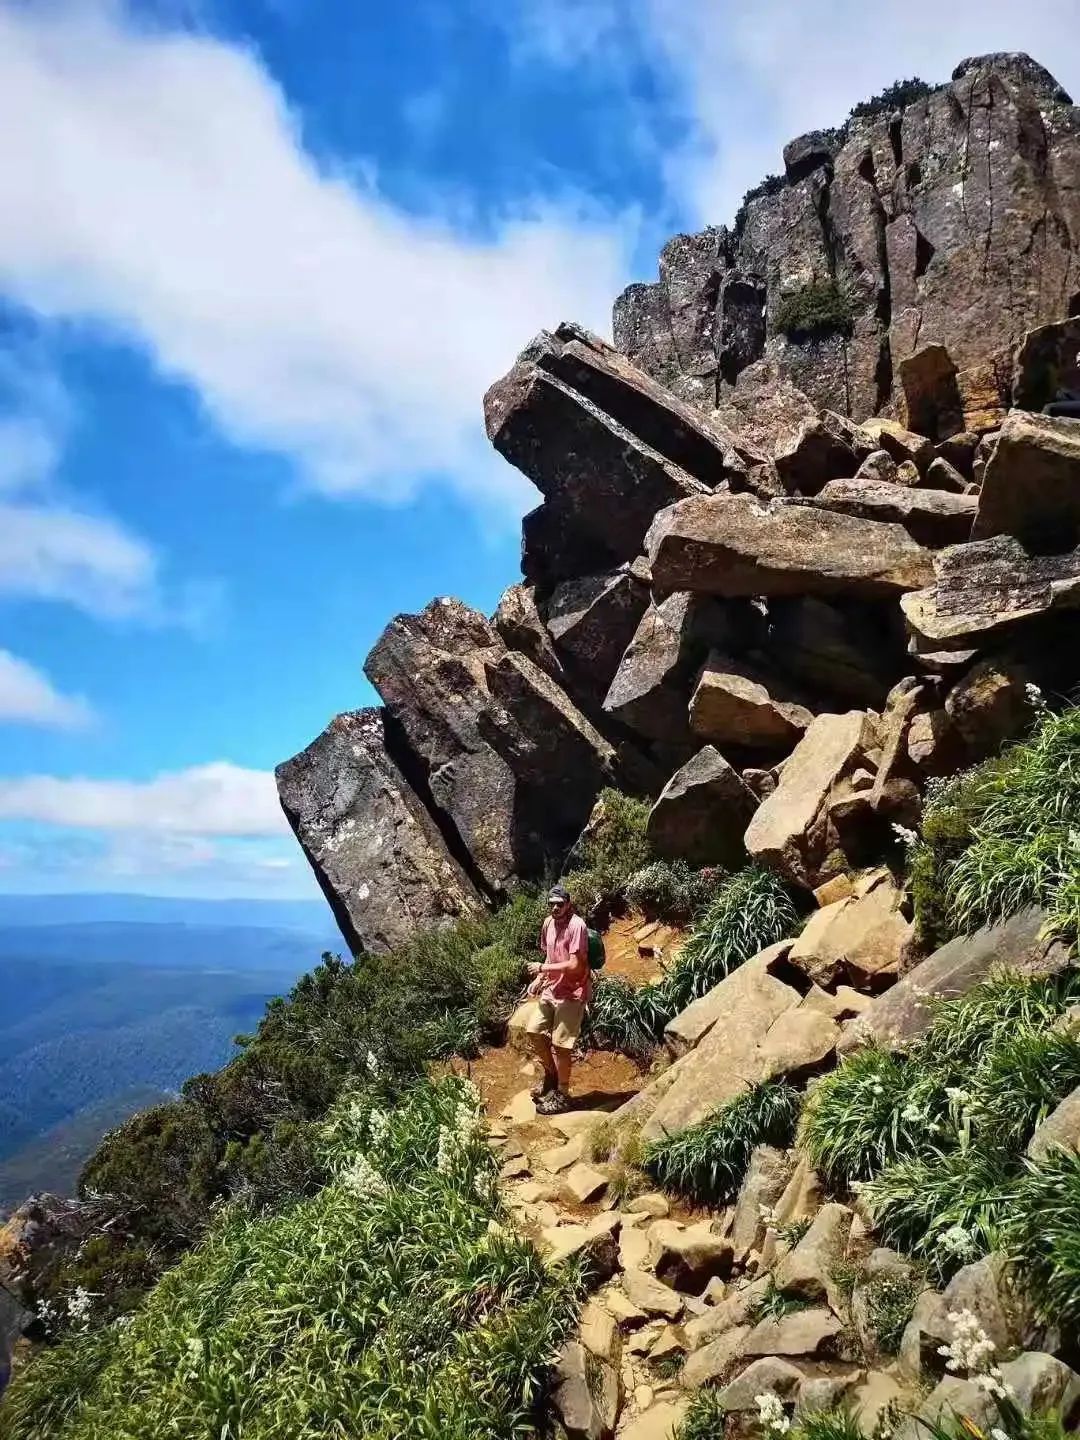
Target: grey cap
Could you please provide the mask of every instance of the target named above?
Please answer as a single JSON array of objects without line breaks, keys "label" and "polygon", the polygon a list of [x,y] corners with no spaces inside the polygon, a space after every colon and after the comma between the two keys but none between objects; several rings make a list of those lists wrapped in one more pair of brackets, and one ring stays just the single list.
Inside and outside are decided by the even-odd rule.
[{"label": "grey cap", "polygon": [[560,902],[568,901],[571,897],[567,889],[561,885],[555,885],[548,891],[548,901],[556,900]]}]

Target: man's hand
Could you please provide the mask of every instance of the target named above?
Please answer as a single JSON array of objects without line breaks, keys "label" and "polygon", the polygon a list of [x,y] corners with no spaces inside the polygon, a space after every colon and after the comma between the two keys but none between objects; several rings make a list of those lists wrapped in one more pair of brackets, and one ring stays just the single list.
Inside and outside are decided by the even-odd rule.
[{"label": "man's hand", "polygon": [[538,962],[528,962],[525,967],[527,973],[530,977],[534,977],[538,976],[541,968],[541,962],[537,961]]},{"label": "man's hand", "polygon": [[527,989],[527,995],[531,997],[538,997],[543,987],[543,978],[538,975],[531,982]]}]

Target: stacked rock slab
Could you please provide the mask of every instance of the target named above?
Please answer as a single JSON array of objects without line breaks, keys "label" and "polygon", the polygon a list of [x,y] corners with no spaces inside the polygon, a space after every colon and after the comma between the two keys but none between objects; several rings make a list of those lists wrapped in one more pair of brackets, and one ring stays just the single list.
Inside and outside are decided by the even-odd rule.
[{"label": "stacked rock slab", "polygon": [[616,779],[614,751],[551,678],[523,655],[508,649],[491,622],[457,600],[439,598],[418,615],[397,617],[386,629],[367,659],[365,670],[422,769],[422,783],[440,817],[452,827],[486,887],[498,893],[518,876],[536,875],[560,859],[582,829],[599,789]]},{"label": "stacked rock slab", "polygon": [[482,903],[477,889],[450,852],[430,815],[388,752],[383,711],[370,709],[338,715],[321,735],[302,752],[276,769],[280,801],[352,951],[394,949],[418,928],[479,912]]},{"label": "stacked rock slab", "polygon": [[[1080,291],[1080,112],[1049,73],[1025,55],[995,54],[963,61],[949,83],[896,110],[851,120],[838,132],[788,147],[785,183],[750,194],[731,229],[714,228],[669,242],[661,256],[659,281],[629,286],[615,306],[615,342],[636,364],[708,413],[763,356],[816,404],[861,420],[890,406],[900,414],[913,402],[912,425],[933,421],[943,427],[935,440],[955,430],[993,428],[1007,403],[1012,353],[1026,331],[1066,316]],[[830,331],[783,333],[785,310],[813,285],[836,286],[851,314]],[[928,405],[912,379],[904,397],[905,363],[917,348],[943,346],[959,404],[952,408]],[[740,318],[748,302],[753,313],[750,324]]]}]

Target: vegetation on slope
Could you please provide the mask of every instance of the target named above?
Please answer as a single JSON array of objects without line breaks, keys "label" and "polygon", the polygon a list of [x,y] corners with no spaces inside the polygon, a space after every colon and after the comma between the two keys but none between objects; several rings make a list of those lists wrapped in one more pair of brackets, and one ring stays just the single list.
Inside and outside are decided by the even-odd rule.
[{"label": "vegetation on slope", "polygon": [[278,1214],[260,1217],[239,1202],[226,1208],[203,1241],[170,1272],[135,1316],[69,1338],[29,1367],[0,1411],[8,1440],[205,1440],[320,1440],[329,1434],[362,1435],[373,1440],[489,1440],[518,1435],[535,1408],[549,1357],[573,1322],[580,1285],[572,1268],[556,1280],[530,1245],[506,1228],[495,1188],[496,1163],[483,1138],[478,1096],[466,1081],[418,1082],[390,1111],[381,1107],[385,1084],[376,1069],[366,1083],[343,1092],[315,1142],[330,1183]]},{"label": "vegetation on slope", "polygon": [[645,1056],[656,1046],[668,1021],[763,948],[795,932],[799,918],[789,891],[773,873],[757,866],[750,866],[730,876],[718,878],[713,896],[699,914],[685,942],[659,980],[636,988],[614,977],[599,978],[588,1018],[586,1039],[595,1044]]}]

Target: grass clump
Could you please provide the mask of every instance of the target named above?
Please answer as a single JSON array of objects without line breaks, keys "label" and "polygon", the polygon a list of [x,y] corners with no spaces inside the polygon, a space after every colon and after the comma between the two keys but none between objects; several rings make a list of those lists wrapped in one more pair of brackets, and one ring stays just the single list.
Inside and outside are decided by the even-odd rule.
[{"label": "grass clump", "polygon": [[68,1339],[18,1376],[0,1414],[6,1440],[155,1440],[166,1434],[181,1440],[244,1436],[244,1440],[316,1440],[330,1434],[363,1435],[371,1440],[490,1440],[518,1435],[532,1421],[549,1357],[573,1322],[579,1290],[574,1270],[553,1278],[530,1245],[504,1229],[494,1184],[495,1162],[483,1140],[476,1097],[464,1082],[449,1078],[437,1085],[419,1084],[393,1112],[378,1109],[366,1094],[345,1094],[319,1135],[320,1151],[332,1178],[321,1190],[275,1216],[258,1216],[239,1206],[228,1207],[201,1243],[171,1271],[130,1321]]},{"label": "grass clump", "polygon": [[1015,1202],[1006,1222],[1008,1244],[1046,1318],[1073,1330],[1080,1326],[1080,1154],[1063,1148],[1054,1148],[1040,1162],[1028,1165],[1015,1192]]},{"label": "grass clump", "polygon": [[811,1303],[804,1298],[785,1293],[776,1286],[771,1276],[764,1291],[751,1305],[747,1314],[752,1324],[765,1320],[779,1321],[789,1314],[808,1308]]},{"label": "grass clump", "polygon": [[644,1168],[662,1185],[700,1203],[726,1203],[738,1193],[754,1148],[764,1143],[786,1148],[793,1138],[802,1098],[795,1088],[781,1081],[755,1085],[732,1100],[704,1121],[676,1135],[646,1146]]},{"label": "grass clump", "polygon": [[776,329],[795,341],[812,339],[835,333],[849,334],[854,316],[854,307],[850,297],[834,278],[813,280],[789,294],[782,296],[777,305],[774,319]]},{"label": "grass clump", "polygon": [[885,1354],[894,1355],[898,1353],[904,1332],[911,1317],[918,1297],[928,1287],[921,1270],[905,1271],[879,1271],[862,1278],[859,1284],[860,1295],[865,1308],[869,1328],[876,1337],[878,1346]]},{"label": "grass clump", "polygon": [[675,1432],[674,1440],[724,1440],[727,1413],[719,1397],[720,1393],[717,1389],[706,1386],[693,1391],[689,1405]]},{"label": "grass clump", "polygon": [[1080,846],[1076,839],[1075,815],[1080,812],[1080,707],[1071,706],[1055,715],[1043,705],[1031,736],[978,767],[930,792],[923,819],[922,839],[912,858],[912,881],[917,917],[923,935],[931,942],[1006,920],[1031,905],[1047,911],[1047,931],[1075,948],[1080,940]]},{"label": "grass clump", "polygon": [[1056,977],[996,976],[960,999],[936,1003],[932,1027],[901,1055],[870,1047],[849,1057],[815,1086],[804,1110],[800,1137],[815,1165],[832,1184],[859,1188],[879,1227],[883,1241],[921,1259],[938,1280],[1006,1241],[1009,1219],[1023,1185],[1026,1146],[1037,1124],[1080,1083],[1080,1037],[1051,1027],[1080,991],[1080,971],[1071,969]]},{"label": "grass clump", "polygon": [[794,932],[798,916],[789,893],[774,873],[752,865],[723,880],[713,898],[698,917],[688,937],[660,980],[636,988],[616,977],[599,977],[582,1036],[585,1043],[618,1050],[645,1059],[659,1042],[667,1022],[760,950]]}]

